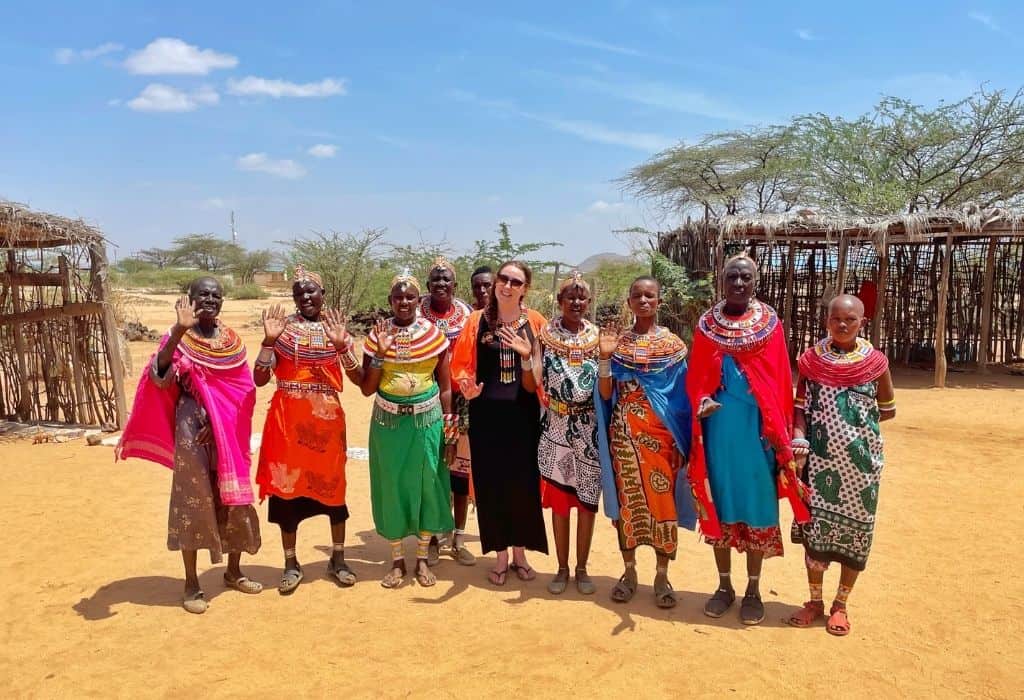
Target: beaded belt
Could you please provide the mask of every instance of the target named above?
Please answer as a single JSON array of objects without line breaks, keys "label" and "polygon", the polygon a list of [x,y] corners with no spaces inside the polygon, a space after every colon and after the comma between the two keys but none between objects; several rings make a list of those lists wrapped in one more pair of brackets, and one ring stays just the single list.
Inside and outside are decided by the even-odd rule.
[{"label": "beaded belt", "polygon": [[299,382],[295,381],[279,380],[277,384],[278,389],[289,391],[320,393],[336,393],[336,388],[328,384]]},{"label": "beaded belt", "polygon": [[557,414],[562,415],[579,415],[592,412],[595,410],[593,402],[589,401],[585,403],[566,403],[553,398],[549,398],[548,409]]},{"label": "beaded belt", "polygon": [[401,404],[389,401],[383,398],[378,394],[375,400],[375,405],[386,412],[396,415],[418,415],[429,411],[439,405],[439,395],[436,394],[430,398],[418,403],[412,404]]}]

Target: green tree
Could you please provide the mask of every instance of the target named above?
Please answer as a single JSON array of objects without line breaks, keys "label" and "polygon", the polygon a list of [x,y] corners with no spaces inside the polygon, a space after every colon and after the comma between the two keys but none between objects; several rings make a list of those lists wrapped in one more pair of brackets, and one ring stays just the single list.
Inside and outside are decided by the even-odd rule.
[{"label": "green tree", "polygon": [[265,271],[274,256],[270,250],[262,249],[251,251],[239,250],[235,259],[231,262],[230,269],[237,278],[238,285],[250,285],[254,283],[254,278],[257,273]]},{"label": "green tree", "polygon": [[165,269],[167,266],[172,265],[177,261],[177,256],[176,252],[170,249],[156,248],[148,248],[138,252],[135,257],[139,260],[155,266],[159,269]]},{"label": "green tree", "polygon": [[535,273],[551,270],[559,261],[536,258],[535,253],[546,248],[561,247],[562,243],[553,242],[539,243],[517,243],[513,242],[510,231],[510,226],[504,222],[500,222],[497,231],[498,237],[496,241],[482,240],[477,240],[467,257],[475,261],[477,265],[489,265],[495,268],[502,263],[511,260],[520,260],[527,263]]},{"label": "green tree", "polygon": [[659,322],[670,329],[688,343],[692,340],[693,330],[700,316],[708,307],[712,301],[713,289],[710,275],[692,276],[686,268],[676,263],[657,251],[650,252],[651,274],[660,282],[662,303],[659,308]]},{"label": "green tree", "polygon": [[243,251],[237,244],[221,239],[210,233],[185,235],[174,240],[172,249],[176,261],[193,266],[201,270],[211,272],[220,272],[229,268],[239,257]]},{"label": "green tree", "polygon": [[315,232],[311,237],[302,237],[280,242],[284,247],[284,257],[291,267],[302,264],[308,270],[318,272],[323,278],[325,289],[325,305],[330,308],[336,308],[350,314],[383,304],[384,295],[377,297],[374,293],[382,278],[389,273],[382,265],[382,241],[387,231],[380,229],[366,229],[356,234],[333,231],[328,233]]}]

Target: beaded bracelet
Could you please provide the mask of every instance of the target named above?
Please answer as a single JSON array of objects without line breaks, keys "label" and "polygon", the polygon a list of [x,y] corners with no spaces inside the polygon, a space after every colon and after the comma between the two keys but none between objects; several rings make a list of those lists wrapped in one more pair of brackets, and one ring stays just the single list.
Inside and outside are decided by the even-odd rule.
[{"label": "beaded bracelet", "polygon": [[806,401],[805,397],[798,396],[794,400],[794,407],[797,408],[804,409],[806,406]]},{"label": "beaded bracelet", "polygon": [[256,366],[261,368],[268,369],[272,366],[274,355],[272,347],[262,346],[262,348],[257,356],[255,363]]},{"label": "beaded bracelet", "polygon": [[531,356],[527,358],[522,358],[521,362],[521,366],[524,371],[532,371],[533,367],[533,360]]},{"label": "beaded bracelet", "polygon": [[884,401],[878,401],[878,406],[880,411],[887,411],[885,412],[895,411],[896,407],[896,402],[894,398],[893,400],[882,402]]},{"label": "beaded bracelet", "polygon": [[458,441],[459,435],[459,414],[443,414],[443,432],[446,445],[453,445]]},{"label": "beaded bracelet", "polygon": [[338,353],[339,360],[343,369],[346,371],[352,371],[358,368],[359,365],[350,345],[345,351]]},{"label": "beaded bracelet", "polygon": [[382,369],[384,362],[383,358],[375,356],[371,358],[369,366],[373,369]]},{"label": "beaded bracelet", "polygon": [[791,440],[791,447],[811,447],[808,439],[796,437]]},{"label": "beaded bracelet", "polygon": [[607,378],[611,377],[611,362],[610,358],[606,359],[599,359],[598,364],[598,374],[599,378]]}]

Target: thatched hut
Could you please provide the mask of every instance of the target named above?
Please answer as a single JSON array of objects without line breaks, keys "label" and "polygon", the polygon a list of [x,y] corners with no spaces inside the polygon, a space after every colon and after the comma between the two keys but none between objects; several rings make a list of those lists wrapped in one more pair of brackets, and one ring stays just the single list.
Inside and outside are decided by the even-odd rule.
[{"label": "thatched hut", "polygon": [[948,362],[976,365],[984,373],[990,363],[1010,362],[1020,357],[1024,340],[1024,212],[967,206],[959,210],[933,210],[894,216],[866,217],[821,216],[808,211],[690,221],[679,229],[658,236],[657,249],[692,272],[716,274],[727,256],[744,249],[757,261],[761,274],[758,296],[776,308],[784,320],[791,357],[825,333],[824,311],[830,298],[839,293],[856,294],[864,301],[870,316],[869,334],[872,342],[899,364],[935,362],[935,384],[944,385]]},{"label": "thatched hut", "polygon": [[0,415],[23,421],[49,421],[122,427],[126,416],[124,374],[118,331],[108,297],[106,243],[100,231],[80,221],[29,210],[17,204],[0,200],[0,251],[6,255],[6,267],[0,278]]}]

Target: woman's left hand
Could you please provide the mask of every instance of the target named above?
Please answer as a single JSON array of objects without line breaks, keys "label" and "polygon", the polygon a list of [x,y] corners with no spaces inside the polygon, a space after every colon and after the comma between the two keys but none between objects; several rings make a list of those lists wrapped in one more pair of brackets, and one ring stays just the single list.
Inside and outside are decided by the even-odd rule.
[{"label": "woman's left hand", "polygon": [[532,354],[532,345],[528,339],[519,335],[506,325],[497,330],[496,334],[503,343],[508,346],[516,352],[524,359],[529,358]]},{"label": "woman's left hand", "polygon": [[321,319],[325,329],[328,338],[339,352],[347,350],[352,345],[352,339],[350,334],[347,330],[345,317],[338,309],[330,309],[322,313]]}]

